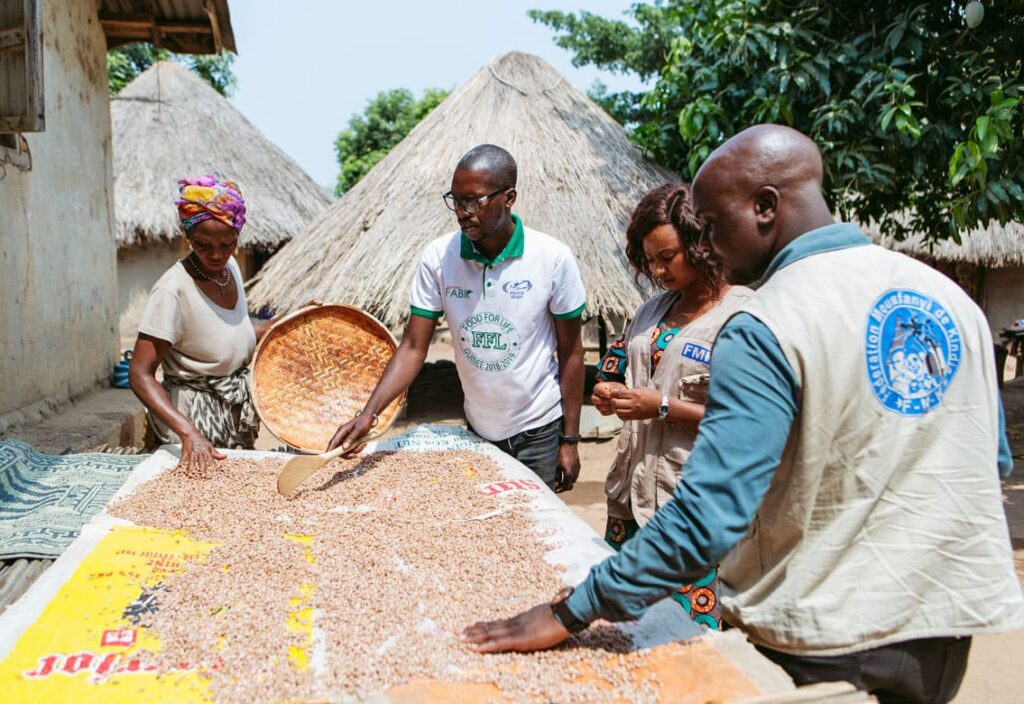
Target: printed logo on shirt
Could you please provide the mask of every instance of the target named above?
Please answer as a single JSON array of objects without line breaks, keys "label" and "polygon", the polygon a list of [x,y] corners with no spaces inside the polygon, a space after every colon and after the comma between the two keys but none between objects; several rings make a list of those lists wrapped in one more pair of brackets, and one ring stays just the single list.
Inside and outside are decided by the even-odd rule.
[{"label": "printed logo on shirt", "polygon": [[711,349],[691,342],[686,342],[683,346],[681,356],[703,364],[710,365],[711,355]]},{"label": "printed logo on shirt", "polygon": [[961,335],[952,316],[933,298],[909,289],[893,289],[882,295],[874,304],[869,313],[866,337],[866,364],[869,381],[876,397],[885,408],[904,416],[920,416],[939,406],[961,362],[962,348]]},{"label": "printed logo on shirt", "polygon": [[522,299],[525,294],[532,289],[533,285],[531,281],[527,280],[522,280],[518,281],[510,281],[503,284],[502,289],[505,292],[510,295],[511,299],[516,300]]},{"label": "printed logo on shirt", "polygon": [[520,336],[518,331],[508,319],[497,313],[478,313],[467,318],[459,328],[459,345],[462,352],[473,365],[484,371],[502,371],[511,366],[518,356],[520,348]]},{"label": "printed logo on shirt", "polygon": [[456,286],[446,286],[446,297],[451,298],[457,298],[462,299],[470,297],[474,290]]}]

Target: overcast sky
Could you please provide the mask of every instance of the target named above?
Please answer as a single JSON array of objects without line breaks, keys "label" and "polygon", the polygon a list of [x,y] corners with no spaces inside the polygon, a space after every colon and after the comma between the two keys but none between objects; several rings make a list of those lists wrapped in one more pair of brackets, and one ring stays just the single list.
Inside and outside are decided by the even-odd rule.
[{"label": "overcast sky", "polygon": [[526,15],[528,9],[586,10],[605,17],[624,18],[623,12],[632,4],[629,0],[511,0],[485,3],[478,0],[373,0],[357,2],[342,0],[231,0],[229,5],[239,54],[234,67],[239,82],[231,101],[271,140],[291,156],[319,183],[333,191],[338,169],[332,142],[354,113],[360,112],[379,91],[406,87],[419,96],[426,87],[456,88],[494,57],[514,49],[542,56],[580,89],[587,90],[598,77],[614,89],[637,88],[637,79],[600,73],[592,68],[573,68],[570,53],[554,45],[554,35],[547,27],[533,23]]}]

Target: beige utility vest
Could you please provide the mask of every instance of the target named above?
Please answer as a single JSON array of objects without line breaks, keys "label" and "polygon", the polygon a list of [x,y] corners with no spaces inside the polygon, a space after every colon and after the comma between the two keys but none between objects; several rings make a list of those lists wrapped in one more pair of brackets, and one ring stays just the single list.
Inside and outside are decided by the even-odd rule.
[{"label": "beige utility vest", "polygon": [[[681,329],[662,352],[656,369],[652,375],[651,354],[652,334],[676,300],[677,293],[667,292],[654,297],[641,306],[625,333],[627,361],[625,383],[628,388],[651,388],[670,397],[704,404],[706,400],[706,382],[690,384],[686,380],[708,373],[712,346],[721,327],[753,295],[751,290],[741,287],[732,287],[713,308]],[[671,499],[684,463],[688,458],[697,434],[696,427],[677,425],[656,418],[625,422],[619,437],[616,456],[605,483],[609,515],[616,518],[633,519],[643,526],[652,517],[657,509]]]},{"label": "beige utility vest", "polygon": [[909,639],[1005,631],[1024,625],[1021,590],[1014,569],[997,468],[998,428],[997,386],[990,333],[984,315],[958,286],[926,265],[873,244],[812,255],[778,270],[743,309],[764,323],[776,337],[797,378],[799,407],[780,465],[748,533],[722,563],[722,578],[737,594],[722,600],[727,621],[742,628],[755,643],[795,655],[836,655]]}]

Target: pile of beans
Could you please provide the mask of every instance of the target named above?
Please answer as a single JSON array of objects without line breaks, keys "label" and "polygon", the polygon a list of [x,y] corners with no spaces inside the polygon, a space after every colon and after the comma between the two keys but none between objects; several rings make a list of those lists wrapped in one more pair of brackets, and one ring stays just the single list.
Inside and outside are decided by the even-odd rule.
[{"label": "pile of beans", "polygon": [[[335,460],[289,498],[278,496],[274,485],[282,460],[224,459],[203,480],[168,470],[110,509],[111,513],[140,525],[184,531],[191,539],[218,543],[205,561],[191,561],[187,570],[167,577],[157,612],[142,623],[160,638],[160,651],[152,655],[161,672],[172,678],[186,666],[211,679],[211,692],[218,701],[313,700],[371,693],[416,680],[491,683],[510,701],[657,701],[655,681],[638,688],[630,674],[629,638],[608,624],[597,624],[554,651],[534,654],[479,655],[460,643],[454,634],[474,621],[503,618],[550,599],[564,586],[557,569],[544,560],[543,535],[529,518],[526,498],[514,491],[496,498],[480,492],[480,484],[502,480],[499,468],[488,455],[463,451],[378,453],[356,460]],[[315,631],[323,643],[313,648],[307,631],[288,624],[288,613],[315,608]]]}]

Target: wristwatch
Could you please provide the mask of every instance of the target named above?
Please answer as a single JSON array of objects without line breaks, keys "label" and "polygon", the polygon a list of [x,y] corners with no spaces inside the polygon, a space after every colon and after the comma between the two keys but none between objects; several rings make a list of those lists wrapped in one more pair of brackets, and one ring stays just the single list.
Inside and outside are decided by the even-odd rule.
[{"label": "wristwatch", "polygon": [[581,439],[581,435],[577,434],[573,435],[568,435],[559,433],[559,444],[569,444],[571,445],[578,444]]},{"label": "wristwatch", "polygon": [[551,603],[550,607],[554,616],[564,628],[572,634],[576,634],[586,629],[588,624],[576,618],[568,607],[567,602],[575,589],[569,588],[559,593]]},{"label": "wristwatch", "polygon": [[664,420],[667,418],[669,411],[669,397],[667,393],[664,393],[662,399],[662,401],[659,407],[658,411],[658,415],[660,420]]}]

